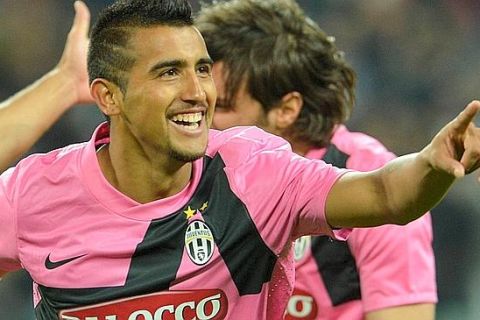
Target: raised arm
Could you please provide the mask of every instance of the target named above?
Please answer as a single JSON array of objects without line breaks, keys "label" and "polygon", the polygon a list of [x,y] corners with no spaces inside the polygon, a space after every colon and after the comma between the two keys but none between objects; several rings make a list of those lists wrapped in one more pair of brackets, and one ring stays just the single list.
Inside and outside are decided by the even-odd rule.
[{"label": "raised arm", "polygon": [[367,173],[347,173],[335,183],[327,199],[326,212],[328,223],[335,227],[349,227],[374,226],[388,223],[405,224],[417,218],[432,208],[442,199],[456,179],[474,171],[480,166],[480,129],[476,127],[473,121],[480,108],[480,101],[473,101],[452,121],[442,128],[429,144],[420,152],[395,159],[379,170]]},{"label": "raised arm", "polygon": [[65,111],[75,104],[92,102],[88,86],[88,78],[86,70],[86,59],[88,43],[88,32],[90,21],[90,12],[83,2],[75,1],[75,18],[67,39],[63,54],[58,65],[37,81],[0,104],[0,135],[2,139],[0,146],[0,172],[4,171],[8,166],[20,156],[31,148],[42,135],[56,122]]}]

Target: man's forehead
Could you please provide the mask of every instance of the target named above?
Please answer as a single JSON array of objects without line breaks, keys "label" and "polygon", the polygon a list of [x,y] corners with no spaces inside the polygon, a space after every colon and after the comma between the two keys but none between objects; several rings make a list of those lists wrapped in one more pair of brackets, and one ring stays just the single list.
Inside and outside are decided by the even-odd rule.
[{"label": "man's forehead", "polygon": [[194,26],[156,26],[147,28],[139,28],[132,37],[130,48],[140,61],[136,61],[142,64],[142,61],[148,64],[155,64],[161,61],[168,61],[181,60],[193,64],[206,60],[210,61],[209,55],[202,37]]},{"label": "man's forehead", "polygon": [[173,26],[160,25],[144,28],[136,28],[132,34],[130,43],[132,48],[139,48],[139,47],[147,49],[149,48],[158,51],[166,53],[173,50],[179,50],[184,49],[187,53],[193,50],[202,51],[207,51],[205,43],[202,36],[201,36],[196,28],[192,26]]}]

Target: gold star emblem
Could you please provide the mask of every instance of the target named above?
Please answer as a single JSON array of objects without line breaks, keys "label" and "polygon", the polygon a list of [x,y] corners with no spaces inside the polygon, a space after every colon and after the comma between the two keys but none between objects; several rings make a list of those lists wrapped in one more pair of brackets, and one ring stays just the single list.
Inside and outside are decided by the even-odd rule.
[{"label": "gold star emblem", "polygon": [[199,209],[201,212],[205,211],[207,209],[208,205],[208,201],[204,203],[203,203],[202,207]]},{"label": "gold star emblem", "polygon": [[192,217],[196,214],[196,211],[190,208],[192,207],[188,206],[187,210],[184,211],[184,212],[186,215],[186,219],[190,219]]}]

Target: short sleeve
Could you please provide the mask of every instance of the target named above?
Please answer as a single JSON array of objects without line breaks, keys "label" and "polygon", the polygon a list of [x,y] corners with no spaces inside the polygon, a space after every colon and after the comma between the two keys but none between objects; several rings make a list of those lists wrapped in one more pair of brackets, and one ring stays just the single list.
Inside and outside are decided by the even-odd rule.
[{"label": "short sleeve", "polygon": [[225,169],[232,191],[242,200],[262,237],[274,252],[279,253],[296,238],[308,234],[319,234],[344,237],[348,234],[347,230],[332,231],[325,218],[325,204],[328,193],[335,182],[346,170],[336,168],[320,160],[310,160],[293,153],[285,140],[261,132],[255,132],[253,136],[244,134],[241,139],[230,141],[227,148],[221,148],[220,153],[226,165]]}]

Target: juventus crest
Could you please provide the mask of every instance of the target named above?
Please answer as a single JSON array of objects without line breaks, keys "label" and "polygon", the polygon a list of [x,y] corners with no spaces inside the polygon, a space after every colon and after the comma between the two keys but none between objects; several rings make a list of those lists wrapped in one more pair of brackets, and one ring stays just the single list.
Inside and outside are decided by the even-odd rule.
[{"label": "juventus crest", "polygon": [[215,242],[214,241],[213,235],[210,229],[203,221],[199,220],[195,220],[190,222],[187,228],[185,235],[185,248],[187,252],[190,259],[197,265],[205,265],[209,261],[213,254]]}]

